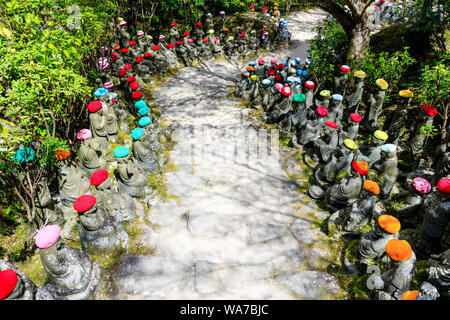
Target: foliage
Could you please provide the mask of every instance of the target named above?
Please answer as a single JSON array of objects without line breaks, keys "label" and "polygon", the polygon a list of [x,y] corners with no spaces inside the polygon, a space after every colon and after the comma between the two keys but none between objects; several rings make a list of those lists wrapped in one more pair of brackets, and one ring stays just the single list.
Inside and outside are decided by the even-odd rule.
[{"label": "foliage", "polygon": [[[35,209],[34,200],[39,183],[44,176],[50,184],[58,165],[54,152],[59,148],[68,149],[73,140],[76,131],[86,120],[82,111],[93,90],[89,83],[87,70],[95,69],[96,65],[98,45],[110,37],[111,31],[109,20],[116,12],[117,6],[114,0],[75,1],[63,0],[13,0],[0,2],[0,29],[3,36],[0,40],[0,116],[2,125],[0,139],[0,178],[4,187],[0,202],[8,217],[16,217],[23,207],[27,224],[34,222]],[[19,148],[31,148],[36,156],[34,160],[21,163],[12,159]]]},{"label": "foliage", "polygon": [[310,72],[315,75],[322,88],[330,87],[334,82],[333,74],[339,66],[345,62],[345,54],[348,49],[348,38],[341,25],[337,23],[335,19],[329,16],[324,23],[319,25],[312,30],[316,32],[316,35],[313,39],[309,40],[310,46],[308,53],[311,57],[312,62],[309,67]]},{"label": "foliage", "polygon": [[378,54],[372,52],[368,48],[364,59],[358,59],[349,64],[355,70],[359,69],[364,71],[367,75],[365,83],[375,87],[375,81],[380,78],[384,79],[388,82],[389,86],[388,92],[393,92],[397,93],[401,89],[397,86],[401,80],[403,75],[409,66],[415,62],[415,59],[409,55],[408,48],[404,48],[404,50],[390,54],[386,52],[382,52]]}]

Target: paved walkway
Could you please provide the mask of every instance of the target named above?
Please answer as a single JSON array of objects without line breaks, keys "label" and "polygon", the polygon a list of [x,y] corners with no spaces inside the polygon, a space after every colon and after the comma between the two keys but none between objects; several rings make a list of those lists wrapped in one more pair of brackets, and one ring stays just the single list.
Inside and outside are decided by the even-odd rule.
[{"label": "paved walkway", "polygon": [[[168,192],[177,196],[177,200],[152,199],[149,220],[158,227],[145,227],[147,244],[155,246],[157,255],[148,257],[127,255],[122,257],[117,284],[129,297],[145,299],[334,299],[340,291],[336,278],[320,270],[330,255],[326,248],[327,239],[313,225],[310,219],[327,217],[312,203],[307,204],[300,202],[306,196],[294,191],[296,187],[288,177],[288,172],[302,172],[293,159],[296,153],[283,148],[279,153],[277,134],[258,129],[257,120],[246,117],[250,110],[242,107],[239,100],[230,94],[243,66],[224,61],[219,63],[212,62],[195,68],[185,68],[152,93],[156,103],[161,106],[163,120],[169,121],[176,144],[171,154],[172,161],[178,166],[179,171],[166,173]],[[307,39],[314,36],[310,29],[324,18],[324,12],[314,10],[292,14],[288,20],[294,43],[288,51],[264,54],[263,59],[283,58],[287,55],[305,57]]]}]

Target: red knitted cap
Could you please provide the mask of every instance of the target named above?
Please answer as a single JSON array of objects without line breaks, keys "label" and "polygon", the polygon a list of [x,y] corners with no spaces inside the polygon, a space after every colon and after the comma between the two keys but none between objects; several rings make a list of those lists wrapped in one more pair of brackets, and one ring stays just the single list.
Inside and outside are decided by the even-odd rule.
[{"label": "red knitted cap", "polygon": [[97,186],[104,182],[108,177],[108,171],[104,169],[102,169],[94,172],[90,178],[90,183],[93,185]]},{"label": "red knitted cap", "polygon": [[89,112],[95,112],[102,108],[102,102],[100,101],[93,101],[88,104],[87,108]]},{"label": "red knitted cap", "polygon": [[18,280],[18,279],[17,275],[15,271],[10,269],[6,269],[8,270],[0,271],[0,300],[4,299],[5,298],[9,295],[10,295],[13,290],[15,287]]},{"label": "red knitted cap", "polygon": [[96,197],[91,195],[82,195],[84,196],[80,196],[75,202],[73,206],[74,210],[80,213],[87,211],[93,207],[95,205],[96,201]]},{"label": "red knitted cap", "polygon": [[142,97],[143,93],[140,91],[134,91],[132,94],[132,98],[137,99]]}]

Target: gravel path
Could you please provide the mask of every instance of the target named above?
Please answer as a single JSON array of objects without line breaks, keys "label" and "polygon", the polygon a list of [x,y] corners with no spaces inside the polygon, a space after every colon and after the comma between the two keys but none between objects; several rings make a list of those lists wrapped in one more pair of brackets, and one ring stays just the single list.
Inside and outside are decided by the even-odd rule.
[{"label": "gravel path", "polygon": [[[180,170],[166,173],[168,192],[176,196],[176,200],[152,199],[149,220],[158,227],[145,227],[145,242],[156,247],[157,255],[148,257],[128,255],[123,256],[117,273],[117,285],[126,298],[153,299],[336,299],[340,290],[335,277],[321,270],[331,253],[324,248],[328,240],[313,225],[311,216],[326,217],[313,202],[307,204],[300,201],[306,196],[295,191],[287,172],[302,172],[292,158],[296,153],[285,148],[279,149],[277,133],[259,129],[255,120],[247,117],[250,110],[242,108],[241,102],[230,94],[243,66],[224,61],[219,63],[212,62],[193,68],[185,68],[152,93],[156,103],[161,106],[163,119],[169,121],[176,144],[171,154],[172,160]],[[311,27],[320,23],[325,16],[320,10],[294,13],[287,19],[293,36],[293,45],[286,51],[264,54],[263,58],[283,58],[288,54],[304,59],[307,46],[305,40],[314,36]]]}]

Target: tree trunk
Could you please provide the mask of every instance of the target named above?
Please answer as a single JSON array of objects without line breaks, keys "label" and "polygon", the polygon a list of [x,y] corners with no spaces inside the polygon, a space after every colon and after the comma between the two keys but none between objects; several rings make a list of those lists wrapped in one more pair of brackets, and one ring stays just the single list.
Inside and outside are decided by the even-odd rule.
[{"label": "tree trunk", "polygon": [[364,59],[366,52],[365,48],[369,47],[370,39],[370,30],[369,30],[366,22],[362,21],[357,24],[353,30],[352,36],[351,38],[351,42],[348,54],[348,61],[352,61],[359,58]]}]

